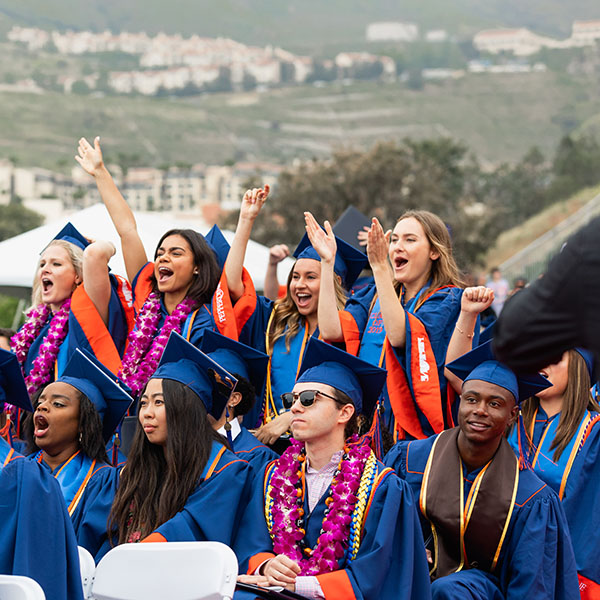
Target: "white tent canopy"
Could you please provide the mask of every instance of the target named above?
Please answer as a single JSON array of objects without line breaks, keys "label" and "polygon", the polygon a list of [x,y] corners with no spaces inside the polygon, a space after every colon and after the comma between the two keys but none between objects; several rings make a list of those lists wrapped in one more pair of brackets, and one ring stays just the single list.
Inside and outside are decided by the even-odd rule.
[{"label": "white tent canopy", "polygon": [[[110,260],[110,267],[114,273],[125,276],[125,270],[121,252],[119,238],[106,210],[101,203],[90,207],[4,241],[0,244],[0,293],[29,298],[33,279],[39,259],[39,253],[69,220],[84,236],[94,239],[103,239],[112,241],[117,249],[117,254]],[[185,219],[174,217],[166,213],[148,212],[135,214],[138,229],[149,259],[153,258],[156,244],[164,232],[172,228],[191,228],[203,234],[207,233],[210,228],[200,219]],[[269,249],[265,246],[250,240],[246,254],[245,265],[252,277],[257,290],[263,290],[265,272],[267,267]],[[279,264],[278,274],[280,282],[284,282],[293,262],[290,258]],[[234,235],[232,231],[223,231],[225,238],[231,243]]]}]

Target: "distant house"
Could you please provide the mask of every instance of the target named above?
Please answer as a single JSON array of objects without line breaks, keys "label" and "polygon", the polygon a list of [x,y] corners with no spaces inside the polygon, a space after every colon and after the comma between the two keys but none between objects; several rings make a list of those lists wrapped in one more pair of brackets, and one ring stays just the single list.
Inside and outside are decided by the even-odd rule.
[{"label": "distant house", "polygon": [[412,42],[417,40],[419,35],[418,25],[412,23],[396,22],[376,22],[368,25],[366,31],[366,38],[368,42],[389,41],[397,41]]},{"label": "distant house", "polygon": [[512,52],[517,56],[526,56],[537,53],[543,47],[560,47],[561,43],[557,40],[536,34],[525,28],[517,29],[504,29],[484,30],[477,33],[473,40],[473,44],[479,51],[488,52],[494,54],[504,51]]},{"label": "distant house", "polygon": [[600,20],[589,20],[585,21],[575,21],[573,22],[571,39],[575,41],[579,41],[585,44],[590,44],[594,43],[598,40],[600,40]]}]

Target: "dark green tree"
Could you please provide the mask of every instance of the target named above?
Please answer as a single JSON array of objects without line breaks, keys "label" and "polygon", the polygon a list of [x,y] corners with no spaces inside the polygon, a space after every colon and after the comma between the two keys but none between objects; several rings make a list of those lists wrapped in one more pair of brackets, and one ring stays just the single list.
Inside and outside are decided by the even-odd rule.
[{"label": "dark green tree", "polygon": [[35,228],[39,226],[43,223],[43,217],[38,213],[28,209],[18,202],[14,202],[8,205],[0,206],[0,241],[11,238],[24,232]]}]

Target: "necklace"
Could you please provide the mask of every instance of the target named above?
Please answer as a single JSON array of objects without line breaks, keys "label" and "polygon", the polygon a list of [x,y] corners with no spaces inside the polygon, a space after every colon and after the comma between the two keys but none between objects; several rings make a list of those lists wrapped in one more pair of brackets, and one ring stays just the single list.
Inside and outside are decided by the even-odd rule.
[{"label": "necklace", "polygon": [[[52,379],[52,374],[59,350],[68,332],[68,322],[70,311],[71,298],[65,301],[57,312],[52,317],[50,328],[41,345],[37,357],[33,360],[31,372],[25,376],[25,380],[28,392],[31,396]],[[17,357],[23,371],[31,345],[39,335],[47,321],[48,317],[52,314],[49,305],[41,304],[30,310],[27,314],[27,319],[24,325],[11,340],[11,346]]]},{"label": "necklace", "polygon": [[344,453],[332,480],[329,495],[325,501],[327,506],[319,537],[314,548],[309,547],[302,541],[306,535],[304,513],[304,473],[306,457],[304,444],[295,440],[277,462],[269,482],[267,497],[267,518],[275,554],[284,554],[301,566],[301,575],[316,575],[338,570],[338,561],[343,557],[350,545],[350,557],[354,558],[358,549],[360,525],[365,512],[366,500],[373,483],[376,470],[376,460],[367,444],[358,444],[358,436],[352,436],[344,447]]},{"label": "necklace", "polygon": [[191,298],[185,298],[166,319],[157,336],[155,335],[160,317],[160,297],[158,293],[150,293],[137,318],[135,327],[128,336],[128,345],[122,363],[122,367],[119,375],[132,391],[132,396],[137,397],[153,374],[157,367],[167,342],[172,331],[179,328],[192,309],[195,301]]}]

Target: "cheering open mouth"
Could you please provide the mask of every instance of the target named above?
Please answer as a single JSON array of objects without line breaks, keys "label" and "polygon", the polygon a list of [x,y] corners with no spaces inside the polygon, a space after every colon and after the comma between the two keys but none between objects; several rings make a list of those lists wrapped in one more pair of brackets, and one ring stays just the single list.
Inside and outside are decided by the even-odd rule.
[{"label": "cheering open mouth", "polygon": [[34,437],[39,438],[45,436],[49,429],[49,424],[47,420],[44,416],[40,415],[36,415],[34,418]]}]

